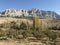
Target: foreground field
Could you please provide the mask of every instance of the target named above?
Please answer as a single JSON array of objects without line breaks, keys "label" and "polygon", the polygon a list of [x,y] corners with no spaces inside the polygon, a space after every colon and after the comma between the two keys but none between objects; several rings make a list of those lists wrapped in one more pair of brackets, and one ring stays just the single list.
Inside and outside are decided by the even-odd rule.
[{"label": "foreground field", "polygon": [[47,45],[42,43],[37,42],[25,43],[20,43],[9,41],[0,41],[0,45]]},{"label": "foreground field", "polygon": [[[60,45],[60,21],[58,20],[53,20],[47,19],[49,20],[45,19],[41,19],[35,18],[33,20],[29,19],[19,18],[6,18],[8,17],[4,18],[2,18],[4,17],[0,18],[0,45],[55,45],[55,44],[58,45],[59,42],[59,45]],[[12,41],[9,40],[14,40]],[[47,44],[47,43],[48,43],[49,44]]]}]

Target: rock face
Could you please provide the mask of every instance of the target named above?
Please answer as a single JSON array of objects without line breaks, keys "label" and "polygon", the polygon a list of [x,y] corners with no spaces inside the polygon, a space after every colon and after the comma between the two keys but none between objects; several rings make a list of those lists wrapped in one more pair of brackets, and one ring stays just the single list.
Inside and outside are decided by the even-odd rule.
[{"label": "rock face", "polygon": [[20,10],[10,9],[6,9],[6,10],[1,12],[1,15],[9,17],[16,17],[27,16],[28,15],[28,11],[26,10]]},{"label": "rock face", "polygon": [[46,11],[37,9],[25,10],[19,10],[11,9],[7,9],[4,11],[0,12],[0,16],[3,17],[31,17],[38,16],[39,18],[50,19],[60,19],[60,14],[59,16],[56,12],[50,11]]}]

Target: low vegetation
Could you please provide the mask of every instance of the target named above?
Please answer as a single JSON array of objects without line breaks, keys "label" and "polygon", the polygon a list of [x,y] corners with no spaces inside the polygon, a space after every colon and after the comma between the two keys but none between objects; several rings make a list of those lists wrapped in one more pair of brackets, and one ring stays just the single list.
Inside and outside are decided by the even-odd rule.
[{"label": "low vegetation", "polygon": [[[52,26],[48,26],[47,27],[48,28],[43,28],[42,30],[42,26],[44,26],[45,27],[47,25],[43,25],[42,20],[40,23],[42,24],[37,24],[39,22],[37,20],[39,19],[35,20],[34,22],[32,22],[36,24],[30,25],[29,25],[28,21],[27,23],[23,22],[19,22],[21,23],[14,21],[8,22],[0,24],[0,41],[2,36],[2,40],[3,38],[3,37],[16,40],[19,39],[19,41],[21,37],[18,36],[22,35],[22,37],[24,40],[28,38],[29,37],[34,37],[38,40],[42,40],[43,38],[48,37],[49,39],[49,41],[56,42],[54,41],[58,38],[60,38],[60,34],[59,30],[60,32],[60,27],[59,23],[55,22],[56,23],[58,24]],[[58,32],[55,32],[56,29]],[[48,25],[49,24],[48,22],[47,26]],[[36,23],[35,22],[36,20]],[[35,27],[34,28],[34,26],[35,26]]]}]

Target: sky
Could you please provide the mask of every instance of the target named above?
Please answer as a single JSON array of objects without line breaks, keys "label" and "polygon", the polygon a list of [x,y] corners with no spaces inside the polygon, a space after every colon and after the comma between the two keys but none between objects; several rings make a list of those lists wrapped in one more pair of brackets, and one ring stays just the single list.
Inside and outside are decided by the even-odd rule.
[{"label": "sky", "polygon": [[58,13],[59,15],[60,13],[60,0],[0,0],[0,11],[3,10],[7,9],[12,8],[19,10],[20,9],[24,9],[28,10],[29,9],[36,8],[42,10],[54,11]]}]

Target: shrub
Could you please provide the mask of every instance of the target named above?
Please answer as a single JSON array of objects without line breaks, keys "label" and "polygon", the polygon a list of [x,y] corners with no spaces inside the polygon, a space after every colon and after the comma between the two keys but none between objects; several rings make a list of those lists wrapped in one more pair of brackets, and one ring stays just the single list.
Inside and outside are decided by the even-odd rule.
[{"label": "shrub", "polygon": [[48,35],[46,36],[50,38],[48,39],[52,39],[52,41],[56,39],[57,37],[56,33],[48,30],[47,29],[44,33],[46,34],[44,35]]},{"label": "shrub", "polygon": [[25,30],[27,30],[27,25],[26,24],[22,22],[20,26],[20,29]]}]

